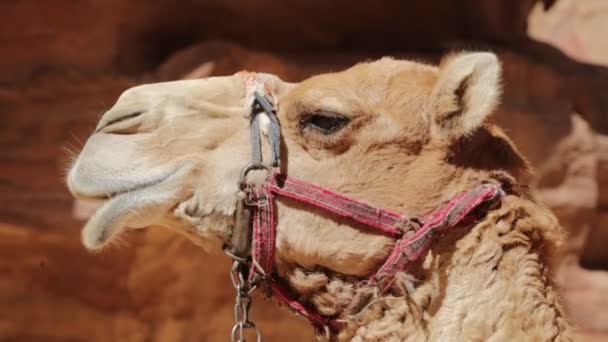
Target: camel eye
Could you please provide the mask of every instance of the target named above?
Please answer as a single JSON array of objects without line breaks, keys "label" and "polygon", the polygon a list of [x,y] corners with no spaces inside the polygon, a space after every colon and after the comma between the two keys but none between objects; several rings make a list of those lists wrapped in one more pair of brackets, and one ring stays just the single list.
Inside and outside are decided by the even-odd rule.
[{"label": "camel eye", "polygon": [[301,123],[302,129],[314,129],[324,134],[331,134],[337,131],[345,126],[350,120],[350,119],[340,114],[334,112],[324,111],[318,111],[305,118]]}]

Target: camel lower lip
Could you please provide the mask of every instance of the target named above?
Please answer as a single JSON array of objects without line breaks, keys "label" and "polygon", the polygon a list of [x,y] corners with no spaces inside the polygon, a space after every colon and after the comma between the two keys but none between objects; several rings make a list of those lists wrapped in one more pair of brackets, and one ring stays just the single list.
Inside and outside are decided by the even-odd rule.
[{"label": "camel lower lip", "polygon": [[100,208],[105,204],[122,195],[130,193],[138,192],[162,183],[171,177],[175,172],[171,172],[166,176],[159,179],[153,181],[140,184],[117,192],[109,193],[105,195],[81,196],[76,197],[80,202],[82,209],[86,210],[88,207],[88,215],[86,212],[82,215],[85,219],[92,217],[95,213]]},{"label": "camel lower lip", "polygon": [[128,191],[119,193],[107,200],[95,211],[86,224],[82,232],[82,240],[85,247],[92,250],[102,247],[127,228],[143,228],[158,220],[165,212],[175,205],[175,201],[179,198],[183,187],[177,186],[183,182],[183,178],[191,171],[191,167],[179,167],[162,179],[132,188]]},{"label": "camel lower lip", "polygon": [[113,193],[103,196],[76,196],[76,200],[73,209],[73,216],[74,218],[83,220],[91,218],[103,205],[118,196],[131,192],[139,191],[163,182],[170,177],[170,175],[162,179],[142,185],[136,186],[127,190]]}]

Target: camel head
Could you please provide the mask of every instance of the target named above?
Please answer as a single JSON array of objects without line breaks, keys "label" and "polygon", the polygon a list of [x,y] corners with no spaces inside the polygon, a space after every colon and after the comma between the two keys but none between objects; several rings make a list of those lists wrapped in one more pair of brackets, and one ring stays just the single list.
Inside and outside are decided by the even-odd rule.
[{"label": "camel head", "polygon": [[[229,241],[233,224],[238,180],[241,170],[250,161],[249,122],[253,88],[261,84],[276,106],[282,133],[283,146],[281,172],[348,195],[376,206],[411,215],[423,215],[458,193],[489,179],[514,183],[527,165],[501,130],[485,122],[499,101],[499,63],[492,53],[464,53],[449,56],[438,66],[387,58],[357,65],[345,71],[316,76],[298,83],[287,83],[272,75],[240,73],[231,76],[143,85],[125,91],[110,110],[105,113],[71,168],[67,180],[70,190],[76,198],[106,200],[104,204],[87,223],[81,236],[87,249],[102,248],[127,229],[163,226],[183,233],[202,246],[219,251],[221,244]],[[345,275],[360,276],[370,274],[386,256],[394,242],[391,238],[300,204],[280,198],[277,213],[277,264],[309,268],[322,267]]]}]

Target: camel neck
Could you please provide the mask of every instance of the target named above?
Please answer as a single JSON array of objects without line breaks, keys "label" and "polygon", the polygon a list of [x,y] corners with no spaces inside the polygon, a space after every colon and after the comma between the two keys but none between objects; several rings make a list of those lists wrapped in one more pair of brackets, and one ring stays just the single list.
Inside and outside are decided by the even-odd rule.
[{"label": "camel neck", "polygon": [[[568,328],[547,263],[554,246],[561,236],[555,217],[547,210],[541,210],[529,200],[512,195],[507,197],[501,208],[491,212],[484,220],[458,234],[448,236],[433,246],[424,258],[410,268],[407,273],[401,273],[390,292],[384,295],[365,288],[355,279],[331,274],[296,272],[301,275],[289,277],[292,284],[300,293],[307,283],[311,286],[305,296],[307,302],[321,312],[330,314],[348,310],[342,319],[345,328],[331,336],[331,340],[349,340],[357,338],[364,340],[383,340],[393,338],[415,341],[440,340],[446,336],[457,336],[461,339],[504,340],[525,340],[531,336],[536,340],[569,340]],[[358,296],[360,300],[356,306],[351,304]]]}]

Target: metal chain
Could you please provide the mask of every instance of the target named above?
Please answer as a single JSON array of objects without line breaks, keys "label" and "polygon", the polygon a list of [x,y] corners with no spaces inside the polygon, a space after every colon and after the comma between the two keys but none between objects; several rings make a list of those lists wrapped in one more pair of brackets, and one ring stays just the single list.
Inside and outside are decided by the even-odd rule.
[{"label": "metal chain", "polygon": [[246,342],[245,333],[246,328],[255,330],[257,342],[262,342],[261,334],[259,330],[253,322],[249,320],[249,310],[252,302],[251,295],[257,287],[246,281],[246,264],[238,260],[234,260],[231,270],[230,275],[232,283],[236,291],[236,295],[234,309],[234,319],[235,323],[231,331],[231,342]]},{"label": "metal chain", "polygon": [[[250,207],[267,205],[269,199],[253,192],[252,188],[247,183],[247,174],[254,170],[267,170],[266,182],[273,174],[273,167],[279,167],[280,158],[280,148],[281,136],[280,127],[276,115],[276,111],[272,104],[263,96],[257,92],[254,92],[255,101],[252,106],[250,132],[252,155],[251,163],[244,168],[237,185],[239,189],[244,195],[244,204]],[[249,320],[249,310],[252,302],[251,294],[256,288],[257,281],[247,281],[248,267],[257,267],[250,261],[227,250],[227,254],[234,259],[230,274],[231,280],[236,292],[234,311],[234,319],[235,323],[231,331],[231,342],[246,342],[245,329],[251,329],[255,330],[257,342],[262,342],[261,333],[254,323]],[[271,123],[268,135],[271,144],[272,154],[271,166],[265,165],[262,158],[259,113],[265,112]]]}]

